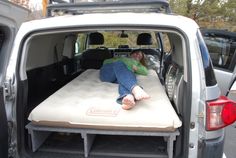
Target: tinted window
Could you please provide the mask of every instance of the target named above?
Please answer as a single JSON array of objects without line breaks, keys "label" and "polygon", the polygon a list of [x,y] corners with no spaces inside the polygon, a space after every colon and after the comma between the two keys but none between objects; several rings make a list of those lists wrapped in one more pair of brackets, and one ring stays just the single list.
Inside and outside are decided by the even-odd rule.
[{"label": "tinted window", "polygon": [[82,34],[78,34],[77,37],[77,39],[75,45],[75,54],[79,54],[83,52],[84,50],[85,52],[86,46],[86,36],[88,35],[84,34],[80,33]]},{"label": "tinted window", "polygon": [[211,61],[211,59],[209,55],[208,50],[205,43],[203,38],[200,32],[200,30],[197,34],[198,42],[199,40],[199,45],[201,53],[203,63],[205,74],[206,82],[206,86],[212,86],[217,84],[216,79],[214,74],[213,67]]},{"label": "tinted window", "polygon": [[231,66],[233,61],[232,62],[233,57],[236,52],[236,42],[235,40],[224,37],[210,36],[205,36],[204,39],[209,51],[213,64],[216,67],[222,68],[231,71],[233,71],[234,66]]},{"label": "tinted window", "polygon": [[169,53],[171,52],[171,46],[168,35],[166,33],[162,33],[163,45],[164,52],[168,54]]},{"label": "tinted window", "polygon": [[1,30],[0,32],[0,52],[3,44],[4,38],[4,34]]}]

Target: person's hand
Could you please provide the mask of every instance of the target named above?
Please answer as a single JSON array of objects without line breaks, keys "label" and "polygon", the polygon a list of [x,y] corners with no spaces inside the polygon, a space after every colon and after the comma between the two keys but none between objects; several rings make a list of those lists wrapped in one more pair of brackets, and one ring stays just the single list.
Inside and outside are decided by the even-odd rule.
[{"label": "person's hand", "polygon": [[132,68],[134,72],[137,71],[138,67],[137,69],[137,66],[133,65]]}]

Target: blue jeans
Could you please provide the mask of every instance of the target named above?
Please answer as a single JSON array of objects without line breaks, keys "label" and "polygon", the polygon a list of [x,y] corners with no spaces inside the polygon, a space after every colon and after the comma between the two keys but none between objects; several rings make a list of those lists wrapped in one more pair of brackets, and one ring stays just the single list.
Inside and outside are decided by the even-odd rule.
[{"label": "blue jeans", "polygon": [[132,94],[131,90],[132,92],[133,87],[137,85],[137,81],[136,76],[134,73],[135,72],[130,71],[124,63],[120,61],[119,61],[103,65],[100,70],[100,80],[104,82],[117,83],[119,84],[119,93],[120,95],[117,100],[118,103],[121,103],[123,98],[124,97],[128,94]]}]

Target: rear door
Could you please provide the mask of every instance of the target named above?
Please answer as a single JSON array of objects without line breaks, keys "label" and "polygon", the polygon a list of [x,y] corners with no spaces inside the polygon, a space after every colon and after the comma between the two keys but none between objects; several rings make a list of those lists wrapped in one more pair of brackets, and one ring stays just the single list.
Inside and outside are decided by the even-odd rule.
[{"label": "rear door", "polygon": [[216,77],[219,86],[221,90],[221,94],[224,95],[228,95],[234,81],[235,81],[236,69],[235,64],[236,66],[236,33],[231,32],[224,30],[201,30],[203,35],[211,57],[213,64]]},{"label": "rear door", "polygon": [[9,60],[14,38],[21,23],[28,17],[29,11],[21,7],[15,5],[6,1],[0,1],[0,157],[3,158],[7,158],[8,156],[8,118],[6,112],[7,108],[4,103],[5,99],[5,93],[4,82],[7,66]]}]

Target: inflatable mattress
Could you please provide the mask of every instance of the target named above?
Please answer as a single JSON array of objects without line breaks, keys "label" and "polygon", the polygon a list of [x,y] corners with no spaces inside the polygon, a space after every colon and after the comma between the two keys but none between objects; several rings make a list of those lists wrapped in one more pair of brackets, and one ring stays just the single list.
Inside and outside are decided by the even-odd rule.
[{"label": "inflatable mattress", "polygon": [[151,97],[150,99],[139,101],[133,109],[129,110],[123,110],[120,104],[116,103],[116,99],[118,96],[118,86],[117,84],[102,82],[99,79],[99,70],[90,69],[87,70],[50,96],[36,107],[33,109],[28,118],[33,124],[48,126],[60,127],[93,128],[93,129],[124,130],[159,131],[173,131],[182,125],[180,120],[168,98],[164,89],[159,80],[154,70],[150,70],[148,76],[137,75],[138,82]]}]

